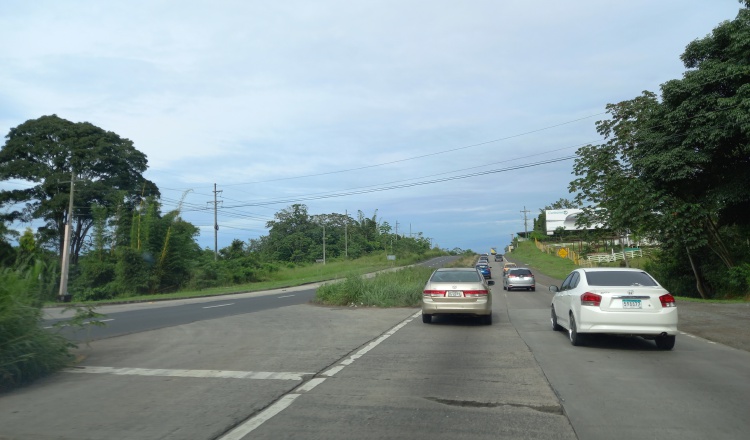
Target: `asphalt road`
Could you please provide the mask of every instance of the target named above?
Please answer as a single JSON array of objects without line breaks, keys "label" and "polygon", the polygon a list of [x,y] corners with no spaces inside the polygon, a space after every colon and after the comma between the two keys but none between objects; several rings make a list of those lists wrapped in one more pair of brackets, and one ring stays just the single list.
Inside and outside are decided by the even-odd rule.
[{"label": "asphalt road", "polygon": [[[109,305],[99,306],[95,311],[105,316],[96,320],[107,324],[103,326],[88,326],[85,330],[62,327],[61,331],[69,339],[79,343],[170,327],[203,320],[217,319],[237,315],[260,312],[281,307],[308,303],[313,300],[317,288],[325,282],[320,282],[307,285],[274,290],[181,300]],[[45,308],[44,326],[50,330],[57,323],[67,320],[74,312],[62,307]],[[418,265],[427,267],[441,267],[457,259],[454,255],[433,258]]]},{"label": "asphalt road", "polygon": [[679,335],[675,351],[658,351],[652,342],[633,338],[597,338],[590,347],[572,347],[563,332],[553,332],[548,324],[550,295],[542,285],[534,292],[504,292],[499,283],[494,288],[494,325],[485,327],[472,320],[439,318],[432,324],[421,323],[417,309],[343,308],[281,303],[282,292],[265,295],[267,301],[279,303],[260,312],[230,314],[94,341],[79,348],[80,366],[0,396],[0,439],[225,439],[478,438],[607,440],[642,438],[667,439],[747,439],[750,429],[746,406],[750,399],[750,353],[690,335]]}]

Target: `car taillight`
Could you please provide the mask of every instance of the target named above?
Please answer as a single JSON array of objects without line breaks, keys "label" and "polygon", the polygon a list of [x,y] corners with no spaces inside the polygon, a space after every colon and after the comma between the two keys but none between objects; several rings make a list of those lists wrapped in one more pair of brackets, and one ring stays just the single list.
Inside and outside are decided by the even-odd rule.
[{"label": "car taillight", "polygon": [[659,297],[662,307],[676,307],[676,305],[675,298],[670,294],[668,293]]},{"label": "car taillight", "polygon": [[589,292],[587,292],[581,295],[581,305],[590,306],[599,306],[601,302],[601,295]]},{"label": "car taillight", "polygon": [[467,290],[465,291],[464,292],[464,297],[477,297],[489,295],[487,290]]},{"label": "car taillight", "polygon": [[423,296],[426,297],[445,297],[446,291],[444,290],[424,290],[423,292]]}]

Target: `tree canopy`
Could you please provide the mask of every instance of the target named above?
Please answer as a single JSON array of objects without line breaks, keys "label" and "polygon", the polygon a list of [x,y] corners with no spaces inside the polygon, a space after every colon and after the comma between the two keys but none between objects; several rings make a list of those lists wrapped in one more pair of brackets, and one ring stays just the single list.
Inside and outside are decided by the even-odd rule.
[{"label": "tree canopy", "polygon": [[668,249],[686,251],[700,288],[706,285],[692,258],[695,251],[707,246],[727,269],[733,268],[736,254],[730,245],[739,228],[746,230],[750,224],[750,83],[750,2],[744,7],[735,20],[723,22],[709,35],[689,43],[681,57],[686,69],[683,78],[662,83],[660,96],[647,91],[634,99],[606,106],[611,119],[597,122],[597,130],[607,140],[603,144],[586,146],[578,150],[574,170],[576,177],[568,187],[576,196],[576,203],[585,204],[585,219],[590,223],[601,222],[614,230],[629,230],[654,237]]},{"label": "tree canopy", "polygon": [[54,243],[60,252],[63,247],[71,178],[75,185],[75,199],[72,227],[71,247],[73,251],[73,261],[76,261],[83,245],[83,239],[93,224],[94,219],[92,206],[101,206],[113,211],[119,205],[135,206],[143,195],[159,195],[156,185],[143,177],[147,164],[147,157],[134,147],[132,141],[87,122],[75,123],[53,115],[27,121],[11,129],[0,152],[0,180],[17,179],[31,184],[28,188],[0,191],[0,205],[11,208],[2,218],[7,221],[29,221],[40,219],[46,223],[37,230],[45,243]]}]

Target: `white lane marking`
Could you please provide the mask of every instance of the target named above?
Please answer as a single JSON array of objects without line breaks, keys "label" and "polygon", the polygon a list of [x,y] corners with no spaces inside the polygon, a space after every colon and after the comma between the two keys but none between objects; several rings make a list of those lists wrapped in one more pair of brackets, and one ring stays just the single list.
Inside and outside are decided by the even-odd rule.
[{"label": "white lane marking", "polygon": [[294,392],[299,394],[308,392],[315,388],[317,386],[322,383],[327,379],[325,378],[313,378],[311,380],[295,389]]},{"label": "white lane marking", "polygon": [[335,366],[324,372],[321,375],[330,377],[342,370],[345,366],[349,365],[391,336],[415,318],[421,315],[421,311],[417,312],[388,331],[375,340],[371,342],[354,354],[340,362],[339,365]]},{"label": "white lane marking", "polygon": [[315,373],[293,372],[264,372],[242,371],[214,370],[161,369],[127,368],[104,367],[98,366],[81,366],[81,367],[65,369],[64,372],[73,373],[83,373],[144,376],[173,377],[214,378],[227,378],[246,379],[269,380],[295,380],[300,381],[304,379],[304,376],[310,376]]},{"label": "white lane marking", "polygon": [[224,304],[211,306],[201,307],[205,309],[221,307],[234,305],[233,304],[235,303],[227,303],[229,304]]},{"label": "white lane marking", "polygon": [[246,422],[238,426],[234,429],[220,438],[220,440],[239,440],[243,438],[248,434],[257,428],[265,422],[291,405],[291,404],[301,394],[288,394]]},{"label": "white lane marking", "polygon": [[701,340],[710,344],[714,344],[714,345],[718,344],[716,342],[705,339],[692,334],[680,331],[680,334],[687,336],[691,338]]},{"label": "white lane marking", "polygon": [[277,297],[278,298],[282,298],[293,297],[297,295],[286,295]]},{"label": "white lane marking", "polygon": [[[87,325],[92,323],[93,322],[107,322],[114,321],[114,318],[110,319],[106,319],[90,321],[83,322],[82,325]],[[47,326],[42,328],[46,329],[51,329],[55,327],[53,326]],[[65,327],[69,326],[71,325],[65,324],[62,325]],[[63,322],[65,321],[60,321]]]},{"label": "white lane marking", "polygon": [[[292,402],[303,393],[307,392],[325,381],[326,377],[320,377],[312,379],[299,387],[292,392],[284,396],[264,410],[246,421],[217,440],[240,440],[265,422],[291,405]],[[420,310],[409,317],[358,351],[335,366],[329,369],[321,375],[330,377],[342,370],[345,366],[349,365],[355,360],[374,348],[414,319],[422,314]]]}]

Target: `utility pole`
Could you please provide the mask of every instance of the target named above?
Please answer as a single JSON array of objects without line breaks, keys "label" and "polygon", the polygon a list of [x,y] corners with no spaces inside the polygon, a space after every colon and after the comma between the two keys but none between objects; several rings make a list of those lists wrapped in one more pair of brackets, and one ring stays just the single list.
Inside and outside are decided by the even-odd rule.
[{"label": "utility pole", "polygon": [[[218,232],[219,228],[217,216],[217,209],[218,205],[217,194],[224,191],[217,191],[217,185],[215,182],[213,191],[214,195],[213,205],[214,209],[214,248],[215,254],[214,258],[216,262],[218,258]],[[207,202],[210,203],[212,202]]]},{"label": "utility pole", "polygon": [[73,211],[74,185],[74,172],[71,165],[71,173],[70,190],[68,211],[67,220],[64,231],[64,245],[62,250],[61,273],[61,277],[59,293],[59,300],[63,302],[68,302],[71,298],[67,291],[69,270],[70,250],[71,231],[72,227]]},{"label": "utility pole", "polygon": [[345,210],[345,259],[348,259],[348,225],[349,219],[348,214],[348,210]]},{"label": "utility pole", "polygon": [[521,211],[524,215],[524,234],[525,232],[524,238],[527,239],[528,239],[527,221],[528,221],[527,217],[527,213],[531,212],[527,210],[525,206],[523,211]]},{"label": "utility pole", "polygon": [[395,223],[395,235],[399,236],[398,235],[398,226],[399,224],[397,220]]}]

